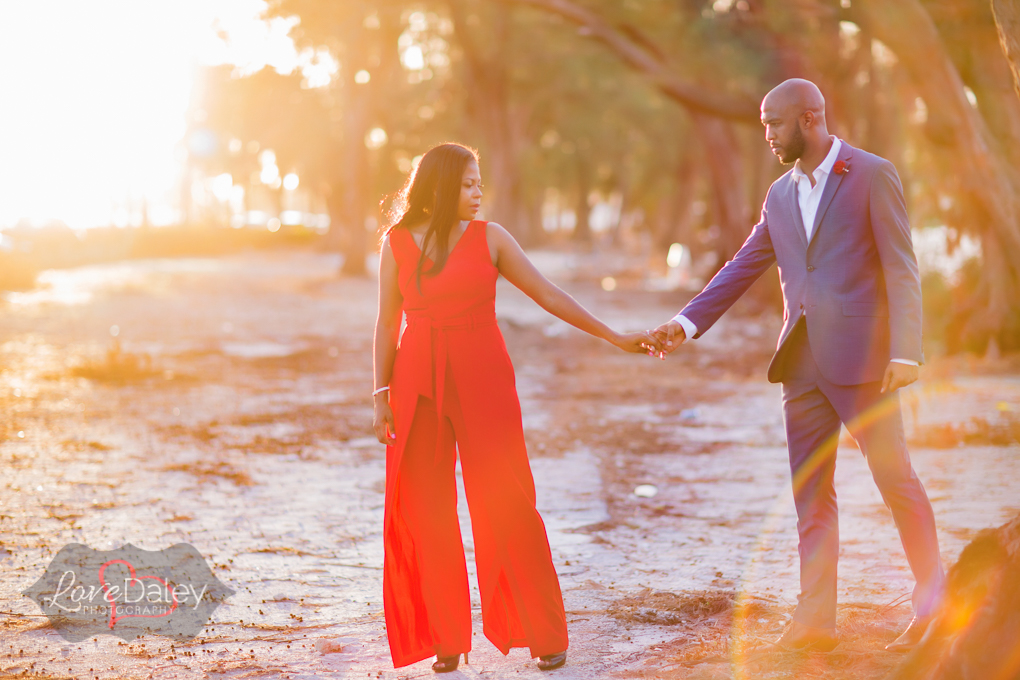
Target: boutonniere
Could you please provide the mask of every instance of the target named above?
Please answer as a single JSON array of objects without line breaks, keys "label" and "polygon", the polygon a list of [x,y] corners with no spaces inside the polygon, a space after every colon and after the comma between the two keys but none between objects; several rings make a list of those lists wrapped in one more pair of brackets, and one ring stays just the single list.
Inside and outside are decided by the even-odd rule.
[{"label": "boutonniere", "polygon": [[833,170],[835,174],[840,175],[844,174],[849,172],[850,168],[850,164],[848,162],[841,160],[837,160],[833,166]]}]

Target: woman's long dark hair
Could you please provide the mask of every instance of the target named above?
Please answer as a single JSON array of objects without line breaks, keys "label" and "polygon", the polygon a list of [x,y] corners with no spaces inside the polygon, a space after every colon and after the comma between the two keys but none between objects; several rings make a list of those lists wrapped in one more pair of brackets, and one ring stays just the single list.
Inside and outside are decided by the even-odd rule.
[{"label": "woman's long dark hair", "polygon": [[[388,230],[387,234],[398,228],[408,228],[432,218],[422,241],[416,275],[419,288],[422,274],[433,276],[439,273],[446,263],[449,253],[449,239],[452,228],[459,222],[458,215],[462,179],[466,167],[471,160],[478,161],[477,153],[474,149],[455,143],[445,143],[432,148],[424,154],[417,166],[411,173],[401,191],[397,194],[391,213],[397,218]],[[434,242],[436,251],[432,267],[423,272],[427,251]]]}]

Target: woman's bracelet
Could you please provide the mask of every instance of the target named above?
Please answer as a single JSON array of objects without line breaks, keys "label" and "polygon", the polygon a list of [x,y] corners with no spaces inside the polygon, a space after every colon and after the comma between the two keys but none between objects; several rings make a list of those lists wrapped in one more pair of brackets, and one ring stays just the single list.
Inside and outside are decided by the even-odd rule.
[{"label": "woman's bracelet", "polygon": [[391,388],[388,386],[384,386],[373,391],[372,394],[373,397],[376,396],[381,393],[389,390]]}]

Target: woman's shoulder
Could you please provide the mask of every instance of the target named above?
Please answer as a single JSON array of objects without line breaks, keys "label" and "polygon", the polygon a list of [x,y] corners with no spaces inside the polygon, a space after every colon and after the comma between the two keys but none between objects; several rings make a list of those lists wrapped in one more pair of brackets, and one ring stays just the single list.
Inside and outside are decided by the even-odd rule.
[{"label": "woman's shoulder", "polygon": [[399,263],[407,259],[407,254],[411,251],[410,246],[407,241],[411,238],[406,228],[394,226],[388,229],[385,233],[382,240],[382,250],[383,254],[388,253]]},{"label": "woman's shoulder", "polygon": [[486,238],[489,243],[498,247],[518,247],[516,240],[511,233],[507,229],[497,222],[490,221],[485,223],[486,229],[485,228]]},{"label": "woman's shoulder", "polygon": [[410,230],[405,226],[394,225],[386,230],[383,239],[384,243],[389,243],[391,248],[397,248],[406,241],[406,238],[410,236]]},{"label": "woman's shoulder", "polygon": [[484,225],[487,237],[504,238],[510,234],[504,227],[498,223],[493,221],[478,220],[477,222]]}]

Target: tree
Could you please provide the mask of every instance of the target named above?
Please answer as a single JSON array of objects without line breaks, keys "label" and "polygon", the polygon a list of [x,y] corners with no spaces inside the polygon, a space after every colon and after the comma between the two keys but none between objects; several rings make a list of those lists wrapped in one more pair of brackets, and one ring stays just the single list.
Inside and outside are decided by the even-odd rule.
[{"label": "tree", "polygon": [[1020,96],[1020,5],[1014,0],[992,0],[991,4],[1002,49],[1009,62],[1013,76],[1014,83],[1018,96]]},{"label": "tree", "polygon": [[[757,0],[732,3],[587,3],[570,0],[502,0],[572,22],[687,111],[709,153],[705,155],[714,189],[714,204],[729,241],[725,247],[730,255],[750,226],[745,219],[748,150],[741,148],[732,125],[755,122],[760,95],[786,77],[807,77],[818,82],[830,101],[829,126],[854,143],[858,137],[882,147],[894,147],[892,131],[916,106],[918,96],[927,115],[913,158],[935,159],[934,169],[911,163],[903,170],[932,193],[953,197],[937,210],[928,204],[917,211],[982,237],[984,266],[979,286],[960,319],[963,344],[972,346],[992,337],[1009,347],[1020,347],[1020,184],[1016,168],[1020,153],[1020,106],[1016,94],[1016,3],[994,0],[993,9],[981,1],[857,0],[845,7],[836,1],[786,4]],[[875,63],[875,51],[894,54],[888,63]],[[972,31],[960,36],[961,16]],[[703,55],[713,55],[709,74]],[[758,64],[748,64],[748,55],[756,55]],[[1003,51],[988,47],[1002,43]]]},{"label": "tree", "polygon": [[[927,116],[923,131],[950,176],[956,198],[962,205],[947,216],[961,228],[981,235],[984,273],[962,330],[973,342],[995,338],[1011,347],[1016,342],[1003,336],[1014,336],[1020,328],[1020,180],[1015,163],[1020,157],[1020,103],[1015,96],[1004,98],[993,95],[988,89],[1002,90],[1001,81],[1009,75],[1002,53],[957,54],[957,59],[975,61],[970,77],[986,104],[982,108],[974,89],[968,88],[942,34],[926,8],[916,0],[859,0],[857,7],[877,38],[892,49],[925,103]],[[994,23],[988,21],[980,33],[985,41],[994,36]],[[977,80],[978,74],[989,75],[993,84],[982,87]],[[997,110],[1002,114],[997,120],[988,116]],[[897,26],[911,25],[911,31],[898,30]],[[977,10],[976,5],[968,5],[965,10]],[[973,95],[978,105],[969,100]]]},{"label": "tree", "polygon": [[338,75],[322,93],[331,129],[327,138],[336,143],[327,147],[333,152],[321,167],[330,215],[332,240],[345,256],[343,274],[364,275],[368,242],[368,225],[365,220],[372,214],[370,196],[375,187],[365,141],[375,122],[385,116],[385,95],[401,86],[398,46],[404,2],[359,0],[325,3],[314,0],[269,0],[267,17],[298,17],[299,21],[290,32],[298,48],[327,50],[339,64]]},{"label": "tree", "polygon": [[[264,68],[244,78],[235,77],[231,66],[217,66],[205,70],[201,92],[193,105],[192,128],[212,133],[217,141],[209,154],[192,157],[191,163],[209,174],[229,173],[244,189],[249,201],[256,188],[269,189],[259,186],[260,153],[269,150],[275,152],[277,164],[284,172],[294,170],[304,177],[305,182],[314,184],[327,168],[329,156],[335,146],[330,138],[325,111],[317,94],[301,87],[301,74],[282,75],[269,68]],[[279,199],[279,186],[274,191]]]}]

